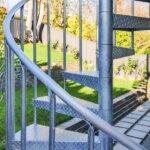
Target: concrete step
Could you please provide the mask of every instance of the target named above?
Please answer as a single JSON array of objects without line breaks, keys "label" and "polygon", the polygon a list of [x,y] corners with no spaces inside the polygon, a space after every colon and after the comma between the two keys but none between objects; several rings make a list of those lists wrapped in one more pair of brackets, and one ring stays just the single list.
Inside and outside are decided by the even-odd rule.
[{"label": "concrete step", "polygon": [[[56,135],[55,142],[56,140],[55,150],[86,150],[88,149],[87,142],[88,139],[87,134],[78,133],[78,132],[69,131],[57,128],[56,129]],[[27,126],[27,132],[26,130],[27,138],[27,150],[48,150],[49,140],[49,127],[41,125],[29,125],[31,126]],[[20,139],[21,131],[20,131],[15,134],[15,140],[13,144],[13,150],[21,150],[20,145],[21,144]],[[99,139],[96,135],[95,138],[95,150],[97,150],[100,148],[100,144]]]}]

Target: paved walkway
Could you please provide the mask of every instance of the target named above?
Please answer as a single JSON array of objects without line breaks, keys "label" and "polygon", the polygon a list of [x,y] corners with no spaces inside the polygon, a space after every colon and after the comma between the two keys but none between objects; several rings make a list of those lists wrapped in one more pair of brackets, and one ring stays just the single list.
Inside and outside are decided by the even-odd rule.
[{"label": "paved walkway", "polygon": [[[145,102],[127,115],[122,119],[114,125],[116,129],[122,133],[127,135],[130,138],[136,142],[143,145],[149,149],[150,149],[150,111],[150,101],[147,101]],[[69,130],[77,131],[78,132],[87,133],[88,126],[87,126],[85,122],[80,120],[81,119],[73,119],[76,121],[69,122],[64,124],[63,126],[64,130],[66,128]],[[126,150],[128,149],[118,143],[114,142],[114,150]],[[98,131],[97,129],[93,129],[95,130],[95,134],[97,135]],[[77,127],[78,125],[78,129]],[[81,127],[82,125],[82,129]]]},{"label": "paved walkway", "polygon": [[[148,135],[150,131],[150,101],[147,101],[141,105],[135,110],[130,113],[118,122],[115,126],[120,132],[125,134],[130,138],[134,140],[136,142],[141,144],[143,141],[143,143],[146,142],[145,145],[147,144],[146,140],[145,140]],[[114,150],[127,150],[127,148],[126,148],[117,142],[114,146]]]}]

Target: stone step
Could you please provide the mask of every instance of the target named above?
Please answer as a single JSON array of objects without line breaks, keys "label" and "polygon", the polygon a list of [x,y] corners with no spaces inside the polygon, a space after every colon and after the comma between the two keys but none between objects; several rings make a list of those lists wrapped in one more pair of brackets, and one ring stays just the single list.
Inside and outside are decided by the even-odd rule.
[{"label": "stone step", "polygon": [[[87,142],[88,138],[87,134],[78,133],[78,132],[69,131],[57,128],[56,129],[56,133],[55,142],[56,140],[55,146],[55,150],[86,150],[88,149]],[[27,146],[27,150],[48,150],[49,140],[49,127],[41,125],[31,125],[26,127],[27,131],[26,130],[27,139],[26,137]],[[21,150],[20,145],[21,144],[20,139],[21,131],[20,131],[15,134],[15,140],[13,144],[13,150]],[[99,139],[96,135],[95,138],[95,150],[97,150],[100,148],[100,144]]]}]

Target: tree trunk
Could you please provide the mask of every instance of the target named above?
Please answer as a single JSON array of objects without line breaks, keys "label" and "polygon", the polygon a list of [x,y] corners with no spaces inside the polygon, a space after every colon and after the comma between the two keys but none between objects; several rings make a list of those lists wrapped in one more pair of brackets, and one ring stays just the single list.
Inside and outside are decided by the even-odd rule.
[{"label": "tree trunk", "polygon": [[28,10],[26,24],[26,37],[28,42],[33,42],[33,34],[32,27],[33,13],[33,0],[30,0],[28,3]]},{"label": "tree trunk", "polygon": [[45,13],[45,8],[44,10],[45,6],[45,5],[43,1],[41,0],[40,5],[40,9],[39,16],[37,24],[37,37],[39,41],[39,31],[44,17]]},{"label": "tree trunk", "polygon": [[147,97],[150,101],[150,54],[147,54]]}]

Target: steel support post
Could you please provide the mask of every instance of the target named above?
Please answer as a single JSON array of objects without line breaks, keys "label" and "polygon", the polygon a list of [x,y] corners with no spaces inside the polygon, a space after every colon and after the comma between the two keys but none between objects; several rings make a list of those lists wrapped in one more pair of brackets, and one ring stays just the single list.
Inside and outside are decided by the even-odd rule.
[{"label": "steel support post", "polygon": [[[112,97],[112,61],[113,41],[113,21],[112,0],[99,0],[99,45],[99,86],[98,84],[99,91],[98,89],[99,95],[99,102],[100,116],[106,121],[111,124],[113,119],[112,116],[113,116],[112,103],[113,98]],[[100,132],[100,138],[101,146],[101,150],[111,150],[113,146],[112,144],[112,140],[109,135],[106,134],[102,132]]]}]

